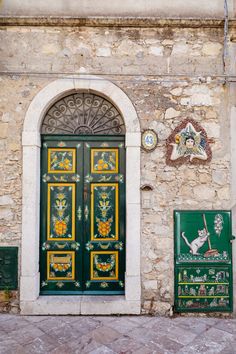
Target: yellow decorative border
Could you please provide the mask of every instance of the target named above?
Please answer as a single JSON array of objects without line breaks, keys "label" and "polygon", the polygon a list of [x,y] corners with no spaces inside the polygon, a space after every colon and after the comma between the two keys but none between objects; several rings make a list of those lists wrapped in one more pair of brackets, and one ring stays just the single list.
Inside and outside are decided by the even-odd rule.
[{"label": "yellow decorative border", "polygon": [[[47,205],[47,240],[50,241],[74,241],[75,239],[75,184],[69,183],[48,183],[48,189],[47,196],[48,200]],[[51,197],[50,199],[51,193],[51,187],[72,187],[72,201],[71,216],[72,220],[71,221],[72,229],[71,238],[59,238],[55,237],[51,238],[50,236],[51,232],[50,227],[50,219],[51,213],[50,215],[51,203]]]},{"label": "yellow decorative border", "polygon": [[[73,251],[48,251],[47,254],[47,280],[74,280],[75,278],[75,252]],[[50,258],[51,254],[69,254],[71,255],[72,265],[72,272],[71,270],[72,275],[70,278],[64,277],[50,277]]]},{"label": "yellow decorative border", "polygon": [[[119,209],[118,202],[119,184],[117,183],[91,183],[91,218],[90,222],[91,232],[91,240],[96,241],[117,241],[119,237],[118,233],[119,231]],[[114,186],[115,188],[115,238],[110,237],[108,238],[94,238],[94,191],[95,187],[112,187]]]},{"label": "yellow decorative border", "polygon": [[[119,267],[118,260],[118,251],[92,251],[90,255],[90,274],[91,280],[118,280],[118,271]],[[115,276],[113,277],[94,277],[93,274],[94,256],[94,255],[98,255],[100,254],[110,254],[110,255],[114,254],[115,256]]]},{"label": "yellow decorative border", "polygon": [[[98,174],[113,174],[118,173],[118,169],[119,153],[119,149],[100,148],[94,149],[92,147],[91,152],[91,173]],[[100,152],[102,151],[111,152],[115,152],[116,158],[115,157],[116,161],[115,170],[111,171],[107,171],[101,170],[100,171],[94,170],[94,153],[96,152]]]},{"label": "yellow decorative border", "polygon": [[[48,173],[60,173],[62,174],[75,173],[76,157],[76,149],[74,148],[69,149],[67,148],[48,148]],[[54,151],[59,151],[68,152],[72,152],[72,170],[68,171],[64,170],[51,170],[51,152]]]}]

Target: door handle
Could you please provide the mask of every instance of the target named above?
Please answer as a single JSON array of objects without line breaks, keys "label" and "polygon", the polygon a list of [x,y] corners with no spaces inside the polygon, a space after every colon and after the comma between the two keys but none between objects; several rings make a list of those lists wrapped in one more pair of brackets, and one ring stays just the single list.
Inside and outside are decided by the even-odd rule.
[{"label": "door handle", "polygon": [[230,240],[231,244],[235,239],[236,238],[233,234],[232,237]]}]

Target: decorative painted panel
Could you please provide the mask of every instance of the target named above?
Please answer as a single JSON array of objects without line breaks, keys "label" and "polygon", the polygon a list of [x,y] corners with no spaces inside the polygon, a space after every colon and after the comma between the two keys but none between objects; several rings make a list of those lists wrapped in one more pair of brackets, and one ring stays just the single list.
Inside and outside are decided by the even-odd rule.
[{"label": "decorative painted panel", "polygon": [[226,263],[231,261],[231,247],[229,242],[231,233],[231,217],[230,212],[221,211],[217,212],[213,211],[190,211],[186,212],[176,212],[175,216],[176,230],[178,236],[176,240],[176,258],[177,262],[189,262],[193,263],[206,262],[221,262]]},{"label": "decorative painted panel", "polygon": [[205,267],[201,266],[199,267],[178,267],[177,273],[178,283],[178,307],[184,309],[195,309],[204,311],[210,309],[216,311],[220,309],[223,310],[230,310],[230,281],[231,279],[230,268],[226,266],[222,267]]},{"label": "decorative painted panel", "polygon": [[[98,294],[102,291],[112,294],[120,294],[124,293],[125,249],[125,167],[125,151],[123,142],[113,141],[98,142],[93,141],[85,144],[85,175],[85,197],[87,201],[85,205],[86,248],[85,259],[85,264],[90,270],[89,274],[86,273],[85,278],[86,293]],[[108,169],[111,170],[106,173]]]},{"label": "decorative painted panel", "polygon": [[117,149],[107,149],[101,148],[99,149],[91,149],[91,173],[96,173],[100,174],[107,173],[118,173],[118,158],[119,150]]},{"label": "decorative painted panel", "polygon": [[48,251],[47,256],[47,267],[48,273],[47,280],[73,280],[75,276],[75,257],[74,252],[51,251]]},{"label": "decorative painted panel", "polygon": [[98,251],[94,252],[91,252],[91,280],[118,280],[118,252],[116,251],[112,252],[108,251]]},{"label": "decorative painted panel", "polygon": [[48,183],[48,215],[47,222],[48,226],[47,233],[48,240],[74,240],[75,238],[75,185],[67,183]]},{"label": "decorative painted panel", "polygon": [[118,239],[118,227],[119,217],[118,194],[118,184],[111,184],[101,183],[99,184],[91,184],[91,240],[101,240],[105,241]]},{"label": "decorative painted panel", "polygon": [[232,253],[231,242],[232,237],[231,224],[231,215],[230,211],[213,211],[200,210],[196,211],[175,211],[175,307],[176,311],[232,311]]},{"label": "decorative painted panel", "polygon": [[55,148],[49,148],[48,151],[48,173],[75,173],[75,167],[76,151],[75,149]]}]

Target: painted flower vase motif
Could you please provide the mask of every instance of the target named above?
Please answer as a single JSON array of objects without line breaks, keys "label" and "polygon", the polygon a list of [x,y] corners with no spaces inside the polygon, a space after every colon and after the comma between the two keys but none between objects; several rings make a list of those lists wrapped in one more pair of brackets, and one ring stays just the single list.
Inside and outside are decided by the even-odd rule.
[{"label": "painted flower vase motif", "polygon": [[68,208],[68,205],[66,193],[61,192],[56,194],[56,196],[55,201],[53,205],[53,209],[55,210],[54,215],[52,215],[53,227],[55,233],[57,237],[62,237],[67,234],[68,228],[68,224],[70,217],[69,215],[65,216],[65,214]]},{"label": "painted flower vase motif", "polygon": [[110,193],[105,191],[107,189],[105,188],[103,192],[99,193],[98,209],[101,215],[96,217],[97,229],[100,237],[105,238],[109,237],[109,235],[111,231],[113,220],[113,216],[109,214],[111,213],[113,208],[112,207],[110,197],[111,199],[111,197]]}]

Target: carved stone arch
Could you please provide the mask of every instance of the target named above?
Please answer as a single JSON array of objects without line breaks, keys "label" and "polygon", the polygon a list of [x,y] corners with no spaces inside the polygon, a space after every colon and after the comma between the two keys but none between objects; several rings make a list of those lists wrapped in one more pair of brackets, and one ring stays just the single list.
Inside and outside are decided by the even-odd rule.
[{"label": "carved stone arch", "polygon": [[[141,139],[140,126],[137,114],[132,103],[128,97],[121,89],[111,82],[104,79],[86,75],[80,75],[75,78],[68,78],[55,80],[39,91],[32,101],[27,111],[24,123],[22,136],[23,154],[23,163],[22,196],[23,200],[22,219],[22,238],[20,292],[20,306],[22,314],[132,314],[139,314],[141,309],[140,260],[140,151]],[[40,194],[40,152],[41,140],[40,135],[44,125],[44,120],[53,105],[60,100],[70,95],[76,95],[82,93],[89,93],[106,99],[117,111],[123,119],[125,130],[126,154],[126,251],[125,296],[104,297],[74,296],[39,296],[39,216]]]}]

